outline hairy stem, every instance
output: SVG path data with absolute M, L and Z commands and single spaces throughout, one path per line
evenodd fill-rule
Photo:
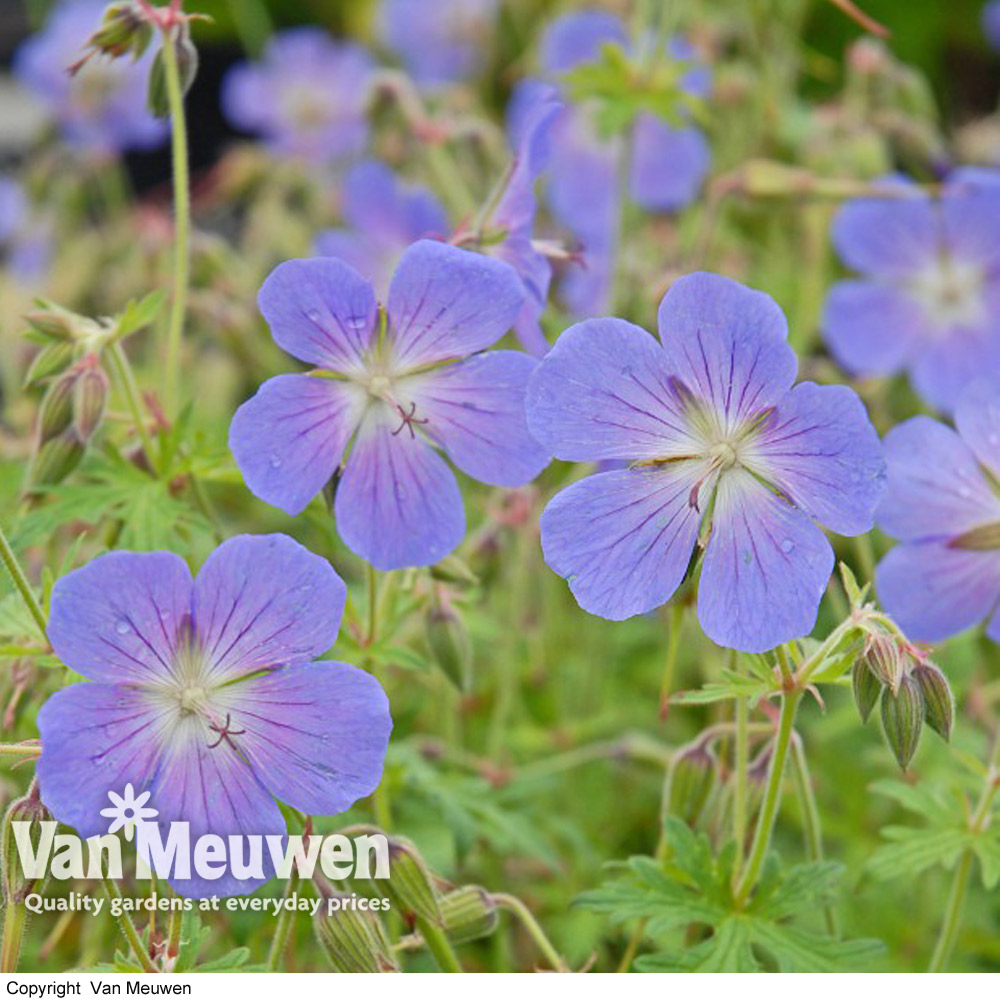
M 268 972 L 277 972 L 288 944 L 294 921 L 295 911 L 283 908 L 276 925 L 270 948 L 266 967 Z M 295 890 L 299 882 L 299 876 L 296 871 L 287 881 L 284 895 L 287 900 Z
M 495 903 L 515 916 L 532 939 L 552 969 L 556 971 L 563 971 L 566 966 L 563 960 L 528 907 L 517 897 L 504 893 L 495 893 L 490 896 Z
M 149 973 L 157 972 L 156 967 L 151 959 L 129 914 L 120 909 L 118 916 L 114 917 L 118 927 L 143 970 Z M 102 879 L 104 887 L 110 901 L 121 900 L 122 895 L 116 883 L 106 875 L 102 875 Z
M 23 935 L 26 923 L 26 911 L 23 904 L 11 901 L 7 905 L 4 912 L 2 945 L 0 945 L 0 972 L 7 973 L 12 973 L 17 970 L 20 954 Z
M 163 51 L 165 78 L 170 113 L 175 221 L 174 294 L 168 326 L 164 392 L 164 400 L 168 414 L 174 415 L 177 402 L 180 368 L 180 357 L 189 281 L 190 182 L 189 175 L 188 146 L 184 102 L 177 56 L 171 33 L 166 31 L 163 38 Z
M 44 636 L 47 623 L 43 610 L 4 532 L 0 528 L 0 558 L 11 577 L 30 613 Z
M 144 451 L 150 463 L 155 465 L 156 457 L 147 419 L 144 415 L 138 387 L 131 366 L 120 342 L 116 342 L 111 345 L 109 353 L 114 371 L 126 400 L 132 420 Z
M 416 925 L 427 947 L 441 971 L 447 973 L 461 973 L 463 970 L 448 939 L 439 926 L 435 923 L 419 916 L 416 921 Z
M 736 899 L 739 905 L 744 905 L 749 898 L 756 883 L 767 855 L 780 803 L 786 761 L 793 734 L 795 719 L 802 692 L 798 687 L 790 687 L 783 694 L 778 732 L 770 763 L 763 801 L 755 830 L 753 841 L 748 861 L 736 888 Z

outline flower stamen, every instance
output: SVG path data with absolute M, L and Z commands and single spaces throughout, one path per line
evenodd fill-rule
M 401 418 L 401 422 L 399 426 L 391 432 L 393 436 L 398 436 L 405 428 L 410 432 L 411 439 L 415 439 L 416 435 L 413 425 L 418 424 L 424 425 L 429 423 L 429 418 L 418 418 L 415 416 L 416 410 L 416 403 L 411 401 L 408 413 L 400 404 L 396 403 L 396 408 Z

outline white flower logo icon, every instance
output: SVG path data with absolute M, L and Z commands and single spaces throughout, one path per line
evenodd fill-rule
M 124 828 L 126 840 L 132 841 L 135 827 L 158 816 L 158 809 L 144 806 L 151 794 L 148 790 L 136 798 L 133 785 L 127 783 L 122 796 L 112 791 L 107 792 L 112 806 L 102 809 L 101 815 L 112 820 L 107 831 L 111 835 Z

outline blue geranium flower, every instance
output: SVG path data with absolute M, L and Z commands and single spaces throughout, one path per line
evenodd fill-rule
M 141 60 L 92 58 L 72 77 L 67 68 L 78 61 L 84 45 L 100 24 L 107 4 L 102 0 L 65 0 L 53 9 L 42 31 L 28 39 L 15 53 L 13 68 L 17 80 L 39 100 L 58 125 L 62 137 L 68 142 L 97 156 L 112 156 L 131 149 L 147 149 L 159 145 L 166 136 L 166 124 L 149 114 L 146 102 L 147 84 L 152 56 L 150 51 Z
M 901 542 L 879 564 L 875 579 L 880 600 L 910 637 L 937 642 L 987 619 L 987 635 L 1000 642 L 1000 452 L 1000 381 L 977 380 L 964 390 L 954 409 L 956 431 L 926 416 L 918 416 L 891 430 L 884 440 L 888 466 L 888 490 L 876 513 L 880 528 Z
M 589 108 L 572 102 L 552 127 L 548 198 L 553 215 L 581 243 L 583 267 L 570 270 L 561 290 L 568 307 L 578 316 L 595 315 L 608 307 L 618 239 L 619 200 L 618 163 L 625 152 L 620 142 L 599 137 Z M 697 195 L 709 167 L 710 151 L 704 135 L 694 126 L 675 127 L 648 113 L 639 115 L 630 138 L 631 196 L 643 207 L 652 211 L 674 211 L 690 203 Z M 549 81 L 598 57 L 604 44 L 612 43 L 628 49 L 631 43 L 622 21 L 608 12 L 587 10 L 560 17 L 551 24 L 542 39 L 540 60 L 545 80 L 525 80 L 515 90 L 510 111 L 511 125 L 516 134 L 537 102 L 551 99 L 560 89 Z M 711 86 L 708 68 L 696 63 L 694 50 L 680 38 L 667 42 L 668 57 L 693 64 L 682 83 L 690 95 L 705 95 Z
M 834 562 L 832 549 L 817 521 L 844 535 L 869 531 L 886 476 L 880 442 L 857 395 L 848 387 L 794 384 L 797 365 L 782 312 L 770 297 L 716 275 L 695 274 L 676 281 L 659 308 L 659 342 L 632 324 L 613 318 L 587 320 L 566 330 L 532 376 L 528 394 L 528 425 L 539 441 L 558 458 L 571 461 L 629 461 L 630 466 L 586 477 L 553 497 L 540 521 L 546 563 L 567 580 L 578 602 L 586 611 L 615 621 L 650 611 L 670 599 L 687 573 L 695 547 L 704 544 L 697 611 L 706 634 L 720 645 L 760 652 L 810 632 Z
M 863 277 L 837 283 L 829 293 L 822 322 L 826 341 L 834 355 L 850 371 L 866 375 L 887 375 L 906 369 L 916 389 L 933 405 L 948 412 L 955 407 L 965 386 L 983 371 L 1000 369 L 1000 175 L 986 169 L 956 171 L 936 200 L 905 179 L 894 177 L 883 182 L 895 192 L 888 197 L 852 200 L 843 206 L 834 222 L 833 241 L 843 261 Z
M 463 81 L 473 75 L 482 65 L 481 53 L 495 20 L 500 0 L 384 0 L 381 9 L 380 25 L 382 38 L 387 48 L 398 55 L 414 80 L 423 87 L 434 88 Z
M 223 83 L 222 106 L 229 121 L 238 129 L 261 136 L 273 153 L 298 157 L 314 162 L 335 161 L 361 153 L 368 140 L 367 107 L 374 64 L 365 49 L 353 43 L 336 41 L 319 28 L 302 27 L 285 31 L 271 38 L 261 62 L 243 63 L 230 70 Z
M 300 512 L 345 462 L 336 487 L 335 514 L 340 535 L 352 550 L 382 570 L 435 563 L 459 545 L 465 530 L 463 502 L 454 476 L 438 452 L 439 447 L 466 474 L 492 485 L 517 486 L 534 479 L 549 459 L 527 431 L 523 397 L 536 360 L 518 351 L 484 352 L 509 330 L 523 303 L 521 283 L 509 265 L 457 247 L 425 240 L 412 245 L 403 255 L 391 283 L 384 312 L 378 309 L 372 285 L 349 266 L 333 258 L 288 261 L 278 266 L 262 286 L 258 302 L 278 345 L 318 369 L 310 373 L 282 375 L 268 381 L 237 411 L 230 430 L 230 444 L 247 485 L 258 497 L 292 514 Z
M 320 255 L 339 258 L 350 265 L 373 284 L 379 298 L 384 299 L 393 269 L 405 248 L 424 237 L 442 236 L 449 228 L 446 212 L 434 194 L 425 187 L 405 183 L 386 165 L 376 160 L 366 160 L 354 166 L 346 173 L 343 183 L 343 214 L 349 228 L 329 229 L 317 234 L 314 250 Z
M 392 723 L 386 696 L 374 676 L 343 663 L 313 660 L 334 644 L 345 603 L 346 586 L 327 562 L 284 535 L 234 537 L 217 548 L 193 580 L 185 562 L 170 552 L 106 554 L 59 580 L 53 588 L 48 636 L 58 658 L 90 682 L 69 685 L 50 697 L 38 714 L 42 753 L 36 768 L 42 799 L 54 816 L 88 838 L 106 833 L 108 794 L 130 784 L 140 792 L 149 792 L 160 823 L 187 822 L 192 844 L 202 835 L 284 835 L 287 826 L 274 797 L 309 814 L 338 814 L 378 787 Z M 228 869 L 214 880 L 171 878 L 171 884 L 186 896 L 229 895 L 251 891 L 267 879 L 241 878 Z

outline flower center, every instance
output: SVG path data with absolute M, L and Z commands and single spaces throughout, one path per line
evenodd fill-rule
M 938 263 L 918 277 L 912 286 L 913 292 L 927 311 L 933 323 L 940 328 L 978 322 L 983 316 L 983 290 L 984 278 L 981 269 L 971 264 L 960 261 L 949 255 L 943 255 Z
M 206 703 L 208 692 L 206 688 L 200 685 L 194 684 L 180 688 L 178 692 L 178 698 L 182 713 L 192 714 L 204 708 Z
M 729 469 L 738 464 L 740 460 L 736 444 L 728 440 L 722 440 L 712 445 L 708 451 L 713 465 L 721 471 Z

